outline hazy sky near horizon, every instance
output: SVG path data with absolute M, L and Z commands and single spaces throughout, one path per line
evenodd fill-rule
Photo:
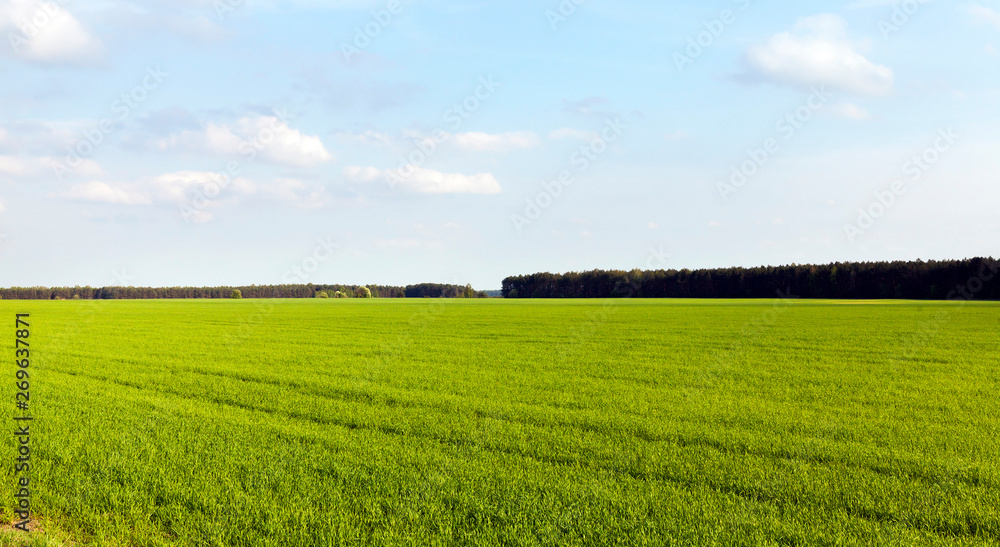
M 576 1 L 154 0 L 0 0 L 0 285 L 225 285 L 293 282 L 403 284 L 444 281 L 496 289 L 506 275 L 595 269 L 687 268 L 1000 255 L 1000 0 L 950 1 Z

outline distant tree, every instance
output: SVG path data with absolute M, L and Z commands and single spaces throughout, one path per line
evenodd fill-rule
M 357 289 L 355 295 L 358 298 L 372 298 L 372 294 L 370 290 L 366 287 L 362 286 Z
M 242 294 L 240 290 L 236 289 L 232 291 L 231 296 L 232 299 L 242 299 Z
M 327 292 L 323 291 L 316 291 L 315 296 L 317 298 L 329 298 L 329 294 Z

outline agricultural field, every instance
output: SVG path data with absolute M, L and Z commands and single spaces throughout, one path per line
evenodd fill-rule
M 31 313 L 32 508 L 46 531 L 34 544 L 116 546 L 545 545 L 1000 545 L 1000 305 L 992 303 L 640 300 L 415 300 L 70 301 L 0 302 L 7 351 L 2 398 L 9 429 L 14 429 L 14 314 Z M 3 511 L 12 522 L 16 476 L 11 464 L 4 464 Z M 4 462 L 14 461 L 17 443 L 10 434 L 0 448 Z M 21 545 L 9 529 L 0 534 L 0 545 Z

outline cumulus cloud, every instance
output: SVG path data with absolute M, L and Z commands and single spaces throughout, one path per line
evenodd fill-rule
M 562 109 L 566 112 L 588 116 L 607 116 L 612 114 L 609 110 L 611 106 L 611 102 L 607 97 L 601 96 L 592 96 L 576 101 L 569 101 L 564 99 L 562 102 Z
M 423 248 L 439 248 L 440 244 L 437 242 L 405 238 L 383 239 L 379 238 L 374 241 L 376 247 L 383 250 L 409 250 Z
M 17 56 L 26 60 L 46 64 L 91 64 L 102 55 L 105 49 L 100 40 L 91 35 L 75 17 L 57 3 L 52 1 L 32 0 L 5 0 L 0 6 L 0 33 L 7 37 L 12 49 Z
M 395 140 L 392 135 L 376 131 L 369 130 L 364 132 L 354 133 L 345 132 L 336 134 L 336 137 L 340 142 L 356 144 L 372 145 L 379 145 L 389 147 L 393 146 Z
M 539 138 L 535 133 L 527 131 L 498 134 L 489 134 L 481 132 L 472 132 L 456 134 L 453 138 L 456 146 L 465 150 L 482 151 L 501 151 L 534 147 L 539 143 Z
M 322 207 L 333 201 L 333 197 L 326 192 L 326 188 L 320 185 L 310 184 L 297 179 L 289 178 L 278 178 L 267 184 L 258 184 L 261 195 L 279 201 L 291 204 L 304 209 L 310 209 Z
M 551 132 L 548 136 L 550 140 L 561 140 L 566 139 L 584 141 L 592 141 L 600 136 L 595 132 L 582 130 L 571 128 L 561 128 Z
M 446 173 L 418 167 L 412 167 L 408 169 L 394 169 L 382 171 L 369 167 L 348 167 L 343 174 L 352 182 L 365 183 L 384 178 L 392 188 L 407 192 L 430 194 L 498 194 L 502 192 L 500 184 L 492 174 L 482 173 L 471 175 L 456 173 Z
M 0 155 L 0 174 L 15 178 L 36 178 L 56 176 L 53 167 L 54 162 L 66 160 L 59 158 L 35 157 L 26 157 L 6 155 Z M 99 176 L 104 174 L 104 170 L 94 160 L 81 160 L 73 171 L 76 174 L 84 176 Z
M 300 193 L 306 189 L 306 184 L 300 180 L 288 178 L 280 178 L 275 180 L 272 184 L 262 188 L 263 192 L 270 195 L 279 200 L 284 201 L 296 201 L 300 199 Z
M 4 127 L 0 127 L 0 153 L 12 154 L 17 153 L 39 157 L 46 156 L 56 151 L 64 150 L 68 147 L 74 147 L 79 143 L 81 136 L 80 132 L 83 127 L 76 123 L 70 122 L 55 122 L 32 120 L 20 120 L 8 124 Z M 88 128 L 93 122 L 87 122 Z
M 196 153 L 208 153 L 220 156 L 240 156 L 247 159 L 259 158 L 276 164 L 300 167 L 313 166 L 333 160 L 333 155 L 327 150 L 319 137 L 305 135 L 298 130 L 289 127 L 274 116 L 243 117 L 233 125 L 208 124 L 200 130 L 187 130 L 160 139 L 155 142 L 155 147 L 161 150 L 178 150 Z
M 486 173 L 467 175 L 456 173 L 444 173 L 422 168 L 414 168 L 408 176 L 401 176 L 401 181 L 396 185 L 401 189 L 418 193 L 437 194 L 498 194 L 502 191 L 499 183 L 492 174 Z M 396 175 L 405 175 L 397 171 Z
M 227 186 L 219 173 L 200 171 L 178 171 L 160 175 L 145 182 L 145 186 L 149 188 L 157 199 L 174 203 L 184 203 L 188 197 L 196 189 L 209 198 L 215 197 L 225 191 L 232 190 L 245 194 L 255 193 L 256 185 L 252 182 L 242 177 L 231 180 Z
M 37 166 L 30 161 L 11 156 L 0 156 L 0 174 L 16 177 L 21 177 L 35 174 L 37 170 Z
M 532 148 L 540 144 L 541 140 L 537 134 L 531 131 L 519 131 L 502 133 L 468 132 L 454 134 L 442 131 L 429 132 L 413 129 L 403 129 L 394 134 L 371 131 L 352 133 L 341 133 L 337 135 L 338 141 L 351 144 L 375 145 L 384 147 L 411 148 L 417 143 L 429 144 L 434 143 L 446 144 L 465 151 L 478 151 L 503 152 L 512 150 Z
M 86 183 L 72 186 L 68 191 L 54 194 L 58 197 L 75 200 L 96 202 L 125 205 L 147 205 L 152 204 L 152 199 L 144 193 L 109 184 L 101 181 L 93 181 Z
M 278 178 L 269 183 L 256 183 L 245 178 L 235 178 L 227 184 L 218 173 L 202 171 L 178 171 L 140 179 L 130 183 L 111 183 L 96 181 L 75 185 L 66 191 L 48 194 L 53 198 L 124 205 L 160 205 L 173 206 L 184 205 L 191 208 L 185 213 L 194 223 L 205 223 L 213 219 L 213 211 L 241 196 L 257 195 L 273 201 L 287 203 L 305 209 L 322 207 L 333 201 L 324 187 L 310 184 L 291 178 Z
M 847 38 L 847 24 L 841 17 L 830 14 L 799 19 L 792 31 L 777 34 L 770 38 L 766 44 L 751 46 L 746 52 L 746 61 L 757 74 L 781 84 L 799 87 L 822 86 L 854 94 L 869 96 L 885 96 L 891 94 L 894 88 L 894 73 L 890 68 L 876 64 L 864 57 Z
M 353 182 L 370 182 L 378 179 L 382 177 L 384 173 L 373 167 L 369 167 L 349 166 L 343 170 L 344 177 Z
M 979 22 L 992 26 L 1000 31 L 1000 12 L 997 11 L 988 7 L 977 4 L 971 4 L 968 9 L 971 15 Z
M 825 108 L 827 112 L 835 116 L 856 121 L 868 121 L 872 119 L 871 114 L 866 110 L 852 103 L 838 103 Z

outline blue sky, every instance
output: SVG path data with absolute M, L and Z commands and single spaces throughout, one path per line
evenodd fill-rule
M 2 0 L 0 15 L 0 285 L 211 285 L 291 282 L 400 284 L 446 281 L 496 289 L 507 274 L 608 268 L 689 268 L 999 255 L 1000 0 L 811 2 L 727 0 L 710 2 L 488 1 L 51 0 Z

